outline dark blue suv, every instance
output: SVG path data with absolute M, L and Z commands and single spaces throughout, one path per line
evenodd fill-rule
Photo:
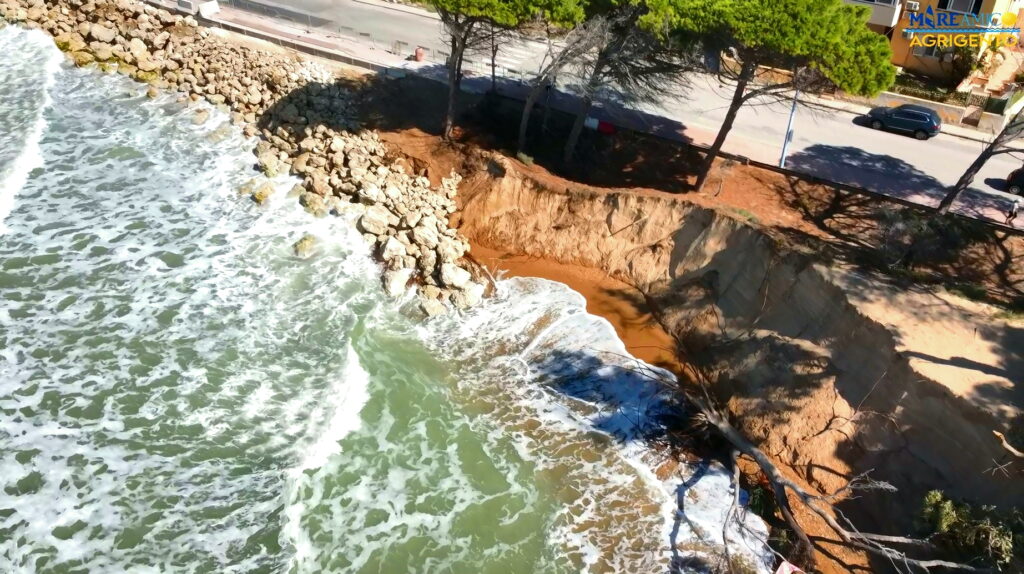
M 925 140 L 938 134 L 941 129 L 941 119 L 935 110 L 922 106 L 910 104 L 906 104 L 896 107 L 880 107 L 872 109 L 867 115 L 868 124 L 874 129 L 896 131 L 913 134 L 916 139 Z

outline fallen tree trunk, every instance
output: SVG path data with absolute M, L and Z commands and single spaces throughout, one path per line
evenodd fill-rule
M 768 457 L 727 420 L 723 412 L 716 408 L 708 390 L 708 379 L 698 368 L 689 365 L 700 393 L 677 382 L 686 400 L 700 412 L 709 425 L 739 453 L 755 462 L 770 483 L 780 513 L 797 538 L 797 548 L 790 561 L 808 571 L 814 571 L 816 567 L 814 552 L 815 548 L 793 511 L 790 495 L 803 507 L 822 519 L 839 538 L 840 543 L 886 559 L 897 572 L 911 574 L 915 572 L 931 572 L 932 567 L 975 573 L 987 573 L 993 570 L 950 561 L 915 559 L 890 545 L 911 546 L 927 550 L 936 550 L 930 541 L 922 539 L 860 532 L 831 501 L 855 491 L 874 490 L 895 491 L 895 487 L 883 482 L 871 481 L 866 473 L 852 478 L 842 489 L 828 496 L 813 494 L 786 477 Z

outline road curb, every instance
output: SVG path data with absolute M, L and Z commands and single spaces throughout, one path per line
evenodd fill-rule
M 423 9 L 412 7 L 399 3 L 381 2 L 369 0 L 352 0 L 353 2 L 406 13 L 440 21 L 440 17 L 435 13 Z
M 819 100 L 815 101 L 803 100 L 803 102 L 809 105 L 821 107 L 837 111 L 845 112 L 857 116 L 865 115 L 863 112 L 854 111 L 839 105 L 833 104 L 828 100 Z M 965 140 L 988 144 L 992 139 L 986 139 L 987 134 L 978 133 L 978 135 L 952 132 L 943 130 L 939 133 Z M 994 133 L 992 135 L 988 137 L 994 137 Z

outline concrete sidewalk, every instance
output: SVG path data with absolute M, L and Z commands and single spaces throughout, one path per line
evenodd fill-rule
M 860 116 L 868 113 L 873 107 L 832 98 L 805 95 L 801 98 L 801 102 L 805 102 L 811 105 L 823 107 Z M 944 124 L 941 129 L 941 133 L 964 139 L 985 143 L 989 143 L 996 136 L 994 134 L 964 126 Z
M 920 168 L 903 164 L 898 159 L 882 155 L 871 155 L 865 142 L 878 141 L 897 148 L 892 154 L 899 155 L 901 150 L 910 150 L 900 141 L 887 139 L 872 130 L 844 132 L 838 139 L 833 126 L 818 126 L 810 145 L 821 149 L 817 156 L 795 150 L 790 154 L 803 153 L 805 165 L 793 164 L 791 168 L 845 184 L 861 187 L 905 201 L 914 201 L 926 206 L 934 205 L 936 198 L 950 184 L 930 176 Z M 374 48 L 326 29 L 305 27 L 302 23 L 281 20 L 225 6 L 213 19 L 203 21 L 208 25 L 259 38 L 306 53 L 393 76 L 414 73 L 442 83 L 448 80 L 443 64 L 412 61 L 405 55 Z M 646 111 L 634 109 L 615 102 L 606 102 L 593 108 L 591 115 L 620 127 L 680 142 L 709 145 L 717 132 L 712 110 L 675 109 L 667 104 Z M 968 216 L 1002 224 L 1011 195 L 972 189 L 956 206 L 954 210 Z M 756 117 L 751 120 L 752 133 L 737 133 L 727 141 L 725 151 L 769 164 L 777 163 L 779 151 L 765 141 L 766 133 Z M 988 141 L 984 134 L 953 126 L 942 130 L 965 144 L 954 145 L 951 141 L 927 153 L 943 152 L 969 156 L 978 153 L 972 147 Z M 813 107 L 823 107 L 856 116 L 868 111 L 866 106 L 823 98 L 804 98 Z M 554 90 L 550 104 L 553 108 L 574 114 L 579 104 L 575 94 Z M 499 92 L 508 97 L 524 100 L 529 87 L 520 81 L 504 78 L 499 81 Z M 490 88 L 490 79 L 467 72 L 463 85 L 464 91 L 481 93 Z M 849 150 L 859 150 L 853 165 L 847 165 L 842 158 L 829 156 L 849 154 Z M 1010 171 L 1008 166 L 990 166 L 988 176 Z M 951 161 L 933 156 L 919 156 L 937 160 L 940 166 L 953 166 Z M 913 178 L 896 175 L 908 169 L 918 169 Z M 813 123 L 803 128 L 804 138 L 815 127 Z M 971 143 L 971 150 L 963 149 L 966 143 Z M 747 113 L 758 113 L 755 108 Z
M 304 52 L 318 55 L 377 72 L 381 72 L 391 68 L 402 69 L 409 69 L 426 64 L 409 61 L 399 55 L 367 46 L 355 39 L 328 33 L 320 29 L 310 29 L 294 23 L 289 23 L 229 6 L 224 6 L 211 18 L 198 18 L 205 25 L 251 36 Z
M 426 9 L 397 2 L 389 2 L 377 0 L 353 0 L 354 2 L 389 9 L 436 20 L 441 20 L 437 13 Z

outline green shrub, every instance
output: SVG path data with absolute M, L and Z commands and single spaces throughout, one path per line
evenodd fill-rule
M 948 287 L 948 290 L 952 292 L 974 301 L 985 302 L 988 298 L 988 291 L 982 286 L 972 283 L 960 283 Z
M 922 530 L 941 548 L 953 554 L 958 560 L 984 563 L 999 568 L 1007 567 L 1015 560 L 1020 561 L 1024 556 L 1016 555 L 1024 546 L 1024 511 L 1015 508 L 1008 512 L 1002 512 L 992 506 L 973 506 L 952 501 L 938 491 L 931 491 L 924 498 L 920 519 Z
M 734 208 L 733 211 L 738 215 L 753 223 L 758 223 L 759 221 L 756 215 L 745 209 L 739 208 Z
M 748 505 L 748 509 L 757 515 L 767 520 L 773 519 L 776 513 L 777 509 L 773 493 L 766 487 L 759 484 L 755 484 L 747 488 L 749 497 Z

